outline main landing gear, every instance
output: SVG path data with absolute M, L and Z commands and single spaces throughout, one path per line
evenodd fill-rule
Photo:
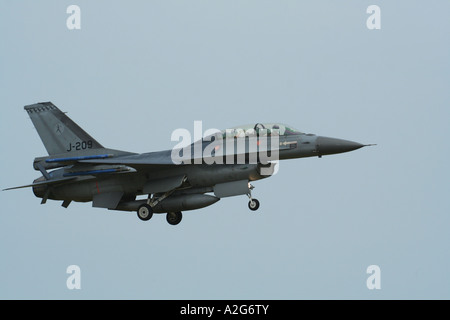
M 153 211 L 152 207 L 148 204 L 144 204 L 140 205 L 137 211 L 137 214 L 138 218 L 144 221 L 146 221 L 150 220 L 153 215 Z
M 138 208 L 137 213 L 137 215 L 139 219 L 143 221 L 147 221 L 151 219 L 153 215 L 153 211 L 152 207 L 148 204 L 143 204 Z M 182 212 L 178 211 L 180 212 L 168 212 L 166 215 L 166 219 L 168 223 L 172 225 L 176 225 L 180 223 L 182 219 Z
M 168 223 L 172 225 L 176 225 L 180 223 L 182 219 L 182 212 L 168 212 L 166 216 L 166 219 Z
M 137 210 L 137 215 L 139 219 L 143 221 L 147 221 L 151 219 L 153 215 L 153 208 L 157 203 L 161 201 L 165 198 L 170 195 L 171 192 L 167 192 L 162 196 L 157 198 L 149 196 L 147 203 L 140 205 Z M 182 219 L 182 212 L 178 211 L 179 212 L 168 212 L 166 215 L 166 219 L 168 223 L 172 225 L 176 225 L 180 223 Z

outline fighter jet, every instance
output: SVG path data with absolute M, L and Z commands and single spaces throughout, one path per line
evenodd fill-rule
M 252 196 L 253 182 L 271 176 L 275 169 L 275 165 L 279 160 L 309 157 L 318 157 L 352 151 L 368 145 L 351 141 L 302 133 L 290 126 L 280 123 L 257 123 L 253 125 L 240 126 L 214 133 L 186 146 L 160 151 L 139 154 L 130 152 L 106 148 L 82 129 L 50 101 L 24 106 L 31 119 L 49 155 L 33 159 L 33 167 L 43 175 L 30 184 L 3 190 L 31 187 L 35 196 L 42 199 L 41 204 L 45 204 L 48 199 L 62 201 L 62 206 L 67 208 L 72 201 L 81 202 L 92 202 L 92 206 L 112 210 L 136 212 L 139 219 L 146 221 L 151 219 L 154 213 L 165 213 L 167 222 L 172 225 L 178 225 L 182 219 L 182 211 L 194 210 L 212 205 L 224 197 L 247 195 L 249 199 L 248 206 L 253 212 L 259 208 L 260 202 Z M 143 199 L 136 198 L 143 195 Z

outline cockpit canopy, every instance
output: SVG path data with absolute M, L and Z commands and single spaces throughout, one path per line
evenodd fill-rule
M 297 135 L 303 133 L 290 126 L 280 123 L 255 123 L 257 124 L 252 124 L 233 127 L 229 129 L 222 130 L 221 133 L 223 138 L 252 136 L 259 135 L 267 136 L 274 135 L 284 136 L 287 135 Z

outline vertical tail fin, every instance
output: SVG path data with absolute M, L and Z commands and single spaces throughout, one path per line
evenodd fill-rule
M 62 112 L 54 105 L 50 102 L 44 102 L 26 106 L 24 108 L 28 113 L 49 155 L 77 152 L 89 149 L 97 149 L 104 147 L 99 143 Z

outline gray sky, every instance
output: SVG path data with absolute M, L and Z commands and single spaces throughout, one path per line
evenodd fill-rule
M 29 183 L 39 175 L 32 167 L 33 158 L 47 153 L 22 106 L 42 101 L 51 101 L 106 147 L 137 152 L 157 151 L 175 146 L 169 139 L 174 128 L 193 129 L 194 120 L 203 120 L 203 128 L 223 128 L 254 122 L 287 122 L 301 131 L 379 145 L 340 155 L 283 161 L 276 176 L 255 183 L 254 196 L 262 202 L 258 212 L 248 211 L 246 196 L 223 199 L 211 207 L 185 213 L 182 223 L 174 228 L 166 223 L 164 215 L 156 215 L 147 223 L 140 221 L 136 215 L 93 208 L 89 204 L 73 203 L 66 210 L 53 200 L 42 206 L 29 189 L 0 192 L 0 298 L 51 298 L 242 299 L 383 299 L 450 298 L 449 159 L 450 2 L 444 1 L 126 1 L 0 1 L 0 137 L 3 151 L 1 189 Z M 67 7 L 76 3 L 81 9 L 81 30 L 66 29 Z M 373 3 L 381 8 L 381 30 L 368 30 L 366 8 Z M 67 267 L 74 264 L 81 268 L 81 290 L 66 289 Z M 381 268 L 381 290 L 368 290 L 366 267 L 375 264 Z

